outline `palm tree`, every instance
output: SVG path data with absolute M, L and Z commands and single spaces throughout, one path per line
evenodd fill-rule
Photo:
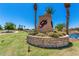
M 34 3 L 34 8 L 35 14 L 34 19 L 35 17 L 34 21 L 35 19 L 35 25 L 34 23 L 35 27 L 35 32 L 36 30 L 36 17 L 37 9 L 37 5 L 38 4 Z
M 46 11 L 47 13 L 52 14 L 52 8 L 47 8 Z
M 66 9 L 66 33 L 69 34 L 68 30 L 69 28 L 69 15 L 70 15 L 69 11 L 70 3 L 64 3 L 64 5 Z

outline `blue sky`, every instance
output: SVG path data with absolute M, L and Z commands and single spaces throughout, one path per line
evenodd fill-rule
M 34 28 L 34 14 L 33 3 L 18 3 L 20 4 L 16 3 L 0 3 L 0 25 L 3 25 L 7 22 L 12 22 L 18 26 L 19 24 L 27 26 L 25 27 L 27 28 Z M 56 10 L 54 14 L 52 14 L 52 20 L 54 27 L 56 24 L 65 23 L 66 21 L 66 10 L 63 3 L 38 3 L 37 6 L 38 4 L 37 15 L 37 23 L 39 19 L 39 16 L 44 15 L 46 8 L 49 7 L 54 8 L 52 9 Z M 70 19 L 69 28 L 72 28 L 79 27 L 79 4 L 75 3 L 74 5 L 72 2 L 70 9 Z

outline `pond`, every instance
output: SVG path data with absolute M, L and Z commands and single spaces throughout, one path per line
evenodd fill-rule
M 69 37 L 75 39 L 79 39 L 79 33 L 72 33 L 74 34 L 69 34 Z

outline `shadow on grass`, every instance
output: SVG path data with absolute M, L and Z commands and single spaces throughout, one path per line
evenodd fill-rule
M 73 45 L 70 41 L 69 44 L 66 46 L 60 47 L 56 49 L 59 49 L 60 50 L 72 47 Z
M 36 46 L 28 42 L 27 43 L 35 47 L 46 49 L 56 49 L 60 50 L 68 48 L 73 46 L 73 45 L 70 41 L 69 44 L 67 46 L 59 47 L 44 47 Z M 30 46 L 28 46 L 28 51 L 30 51 Z

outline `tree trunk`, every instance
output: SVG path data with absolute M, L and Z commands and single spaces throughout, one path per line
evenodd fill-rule
M 69 34 L 69 8 L 66 8 L 66 14 L 67 12 L 66 17 L 66 33 Z
M 35 32 L 36 30 L 36 10 L 35 13 L 35 17 L 34 15 L 35 19 Z

